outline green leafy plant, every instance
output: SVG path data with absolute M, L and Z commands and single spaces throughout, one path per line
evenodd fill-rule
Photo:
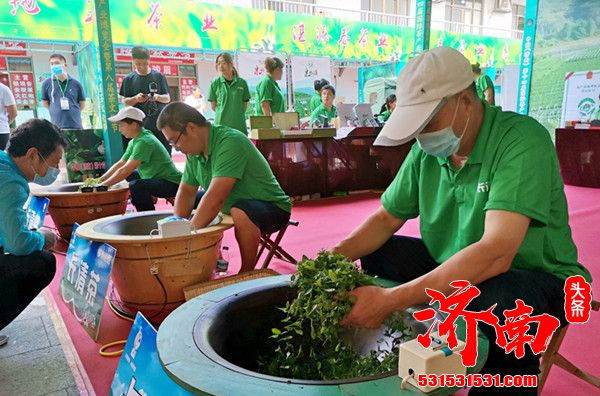
M 353 303 L 347 293 L 356 287 L 375 284 L 375 278 L 362 273 L 355 265 L 343 256 L 325 251 L 321 251 L 315 261 L 305 258 L 298 265 L 298 273 L 292 276 L 291 287 L 298 290 L 297 298 L 286 303 L 285 307 L 278 308 L 286 314 L 279 328 L 273 328 L 270 342 L 274 342 L 273 354 L 259 357 L 260 371 L 266 374 L 290 378 L 322 380 L 342 379 L 375 375 L 397 369 L 398 359 L 398 345 L 403 341 L 414 337 L 413 331 L 405 322 L 405 316 L 395 314 L 386 320 L 387 329 L 380 343 L 379 349 L 362 356 L 347 340 L 347 335 L 353 331 L 340 325 L 340 321 L 350 310 Z M 383 343 L 389 344 L 385 349 Z

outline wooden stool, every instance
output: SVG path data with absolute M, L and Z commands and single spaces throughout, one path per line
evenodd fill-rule
M 569 325 L 567 325 L 555 332 L 548 346 L 547 350 L 543 353 L 538 384 L 538 395 L 540 395 L 552 367 L 555 364 L 570 373 L 599 388 L 600 388 L 600 378 L 597 377 L 578 368 L 572 363 L 562 356 L 558 351 L 567 332 Z M 592 301 L 592 310 L 596 311 L 600 311 L 600 302 L 596 301 Z
M 256 261 L 258 262 L 265 248 L 268 252 L 268 253 L 262 265 L 263 269 L 267 268 L 273 256 L 275 256 L 282 260 L 286 261 L 293 264 L 297 264 L 297 260 L 295 259 L 280 246 L 280 243 L 287 229 L 291 225 L 297 227 L 300 223 L 297 221 L 289 220 L 288 224 L 279 230 L 275 239 L 271 239 L 271 234 L 262 234 L 260 240 L 260 247 Z

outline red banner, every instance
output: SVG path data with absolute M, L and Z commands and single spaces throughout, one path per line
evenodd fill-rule
M 169 64 L 153 64 L 152 63 L 151 68 L 159 72 L 165 76 L 178 76 L 178 69 L 177 65 Z
M 159 63 L 182 64 L 196 64 L 196 54 L 182 51 L 175 51 L 157 50 L 149 49 L 150 57 L 150 63 L 153 64 Z M 115 49 L 115 56 L 117 61 L 126 61 L 131 62 L 132 60 L 130 48 L 123 48 L 119 47 Z
M 33 73 L 15 73 L 10 73 L 11 87 L 17 106 L 35 106 L 36 102 L 35 91 L 34 77 Z
M 180 96 L 183 100 L 188 96 L 192 94 L 194 88 L 197 84 L 197 79 L 195 78 L 180 78 Z
M 27 56 L 27 50 L 26 52 L 27 47 L 25 42 L 18 42 L 12 41 L 0 40 L 0 55 L 23 56 Z
M 7 61 L 5 57 L 0 57 L 0 70 L 7 70 Z

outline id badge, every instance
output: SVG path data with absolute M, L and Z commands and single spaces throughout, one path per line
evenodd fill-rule
M 61 110 L 69 110 L 69 103 L 68 98 L 64 97 L 62 97 L 61 96 L 60 101 Z

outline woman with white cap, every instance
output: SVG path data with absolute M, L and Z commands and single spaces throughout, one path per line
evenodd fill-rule
M 181 173 L 175 166 L 166 149 L 153 133 L 143 128 L 144 112 L 134 107 L 129 106 L 122 109 L 114 116 L 109 118 L 110 122 L 118 123 L 122 135 L 130 140 L 126 150 L 121 159 L 110 168 L 100 179 L 102 185 L 111 186 L 124 180 L 128 179 L 131 196 L 131 203 L 136 207 L 137 211 L 145 211 L 154 210 L 154 204 L 153 197 L 162 198 L 171 198 L 175 197 L 181 178 Z M 137 170 L 139 177 L 133 172 Z

